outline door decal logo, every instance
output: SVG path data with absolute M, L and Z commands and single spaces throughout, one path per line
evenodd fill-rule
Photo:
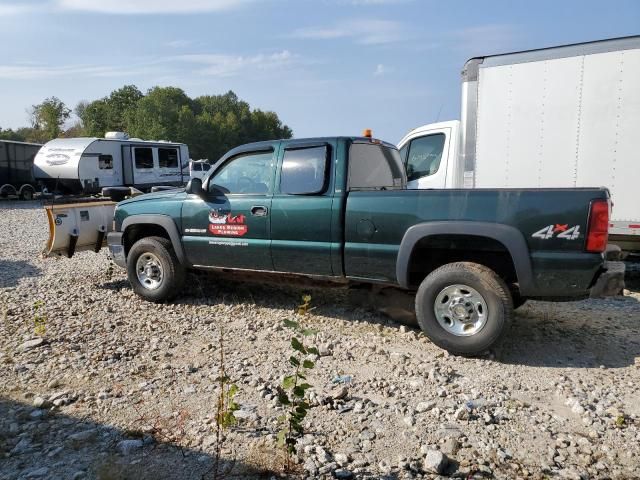
M 567 224 L 555 224 L 553 225 L 549 225 L 531 235 L 534 238 L 539 238 L 545 240 L 552 238 L 559 238 L 569 240 L 574 240 L 580 237 L 580 226 L 578 225 L 571 227 Z
M 248 230 L 248 226 L 246 224 L 246 218 L 244 214 L 234 215 L 230 213 L 226 214 L 222 214 L 217 210 L 210 210 L 209 217 L 209 225 L 208 230 L 212 235 L 227 236 L 242 236 L 246 234 Z

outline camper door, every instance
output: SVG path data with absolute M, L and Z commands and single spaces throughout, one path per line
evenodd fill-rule
M 159 177 L 158 172 L 158 166 L 157 153 L 153 147 L 147 146 L 137 146 L 132 148 L 133 152 L 133 184 L 137 187 L 143 187 L 150 184 L 158 184 Z
M 158 171 L 160 177 L 163 182 L 171 183 L 175 183 L 177 182 L 182 183 L 182 174 L 180 154 L 178 147 L 169 146 L 157 148 L 158 165 L 159 169 Z

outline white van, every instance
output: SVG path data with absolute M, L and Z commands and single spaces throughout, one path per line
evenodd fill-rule
M 184 185 L 189 178 L 182 172 L 189 159 L 188 147 L 184 144 L 161 141 L 146 141 L 138 139 L 129 139 L 127 135 L 121 132 L 110 132 L 103 138 L 67 138 L 55 139 L 45 144 L 36 155 L 34 162 L 34 177 L 46 190 L 72 194 L 84 193 L 88 194 L 100 192 L 103 187 L 130 186 L 145 191 L 156 185 L 179 186 Z
M 470 59 L 465 65 L 462 75 L 461 120 L 424 125 L 409 132 L 398 145 L 406 165 L 410 189 L 450 188 L 484 188 L 607 187 L 611 192 L 613 203 L 610 241 L 628 252 L 640 252 L 640 196 L 637 160 L 640 142 L 640 36 L 630 37 Z

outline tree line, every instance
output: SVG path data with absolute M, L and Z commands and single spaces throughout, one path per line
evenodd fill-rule
M 191 98 L 179 87 L 153 87 L 144 94 L 134 85 L 126 85 L 107 96 L 93 101 L 80 101 L 73 111 L 77 119 L 72 125 L 65 128 L 73 112 L 57 97 L 46 98 L 42 103 L 32 106 L 29 112 L 31 126 L 15 129 L 0 129 L 0 139 L 42 143 L 54 138 L 87 136 L 92 137 L 103 137 L 106 131 L 123 131 L 134 137 L 150 140 L 167 140 L 189 144 L 191 158 L 207 158 L 213 161 L 235 146 L 248 142 L 281 138 L 291 138 L 292 130 L 281 121 L 275 112 L 252 109 L 247 102 L 240 100 L 234 92 L 230 91 L 222 95 L 208 95 Z

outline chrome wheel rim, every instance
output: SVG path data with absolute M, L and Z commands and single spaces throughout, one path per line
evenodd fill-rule
M 445 287 L 436 297 L 434 307 L 434 311 L 437 321 L 447 332 L 457 336 L 471 336 L 476 334 L 483 328 L 487 321 L 488 315 L 488 308 L 485 300 L 479 292 L 471 287 L 461 284 L 455 284 Z
M 140 255 L 136 263 L 136 269 L 137 277 L 140 283 L 145 289 L 152 290 L 157 289 L 162 283 L 164 277 L 163 272 L 162 265 L 158 257 L 152 253 L 147 252 Z

